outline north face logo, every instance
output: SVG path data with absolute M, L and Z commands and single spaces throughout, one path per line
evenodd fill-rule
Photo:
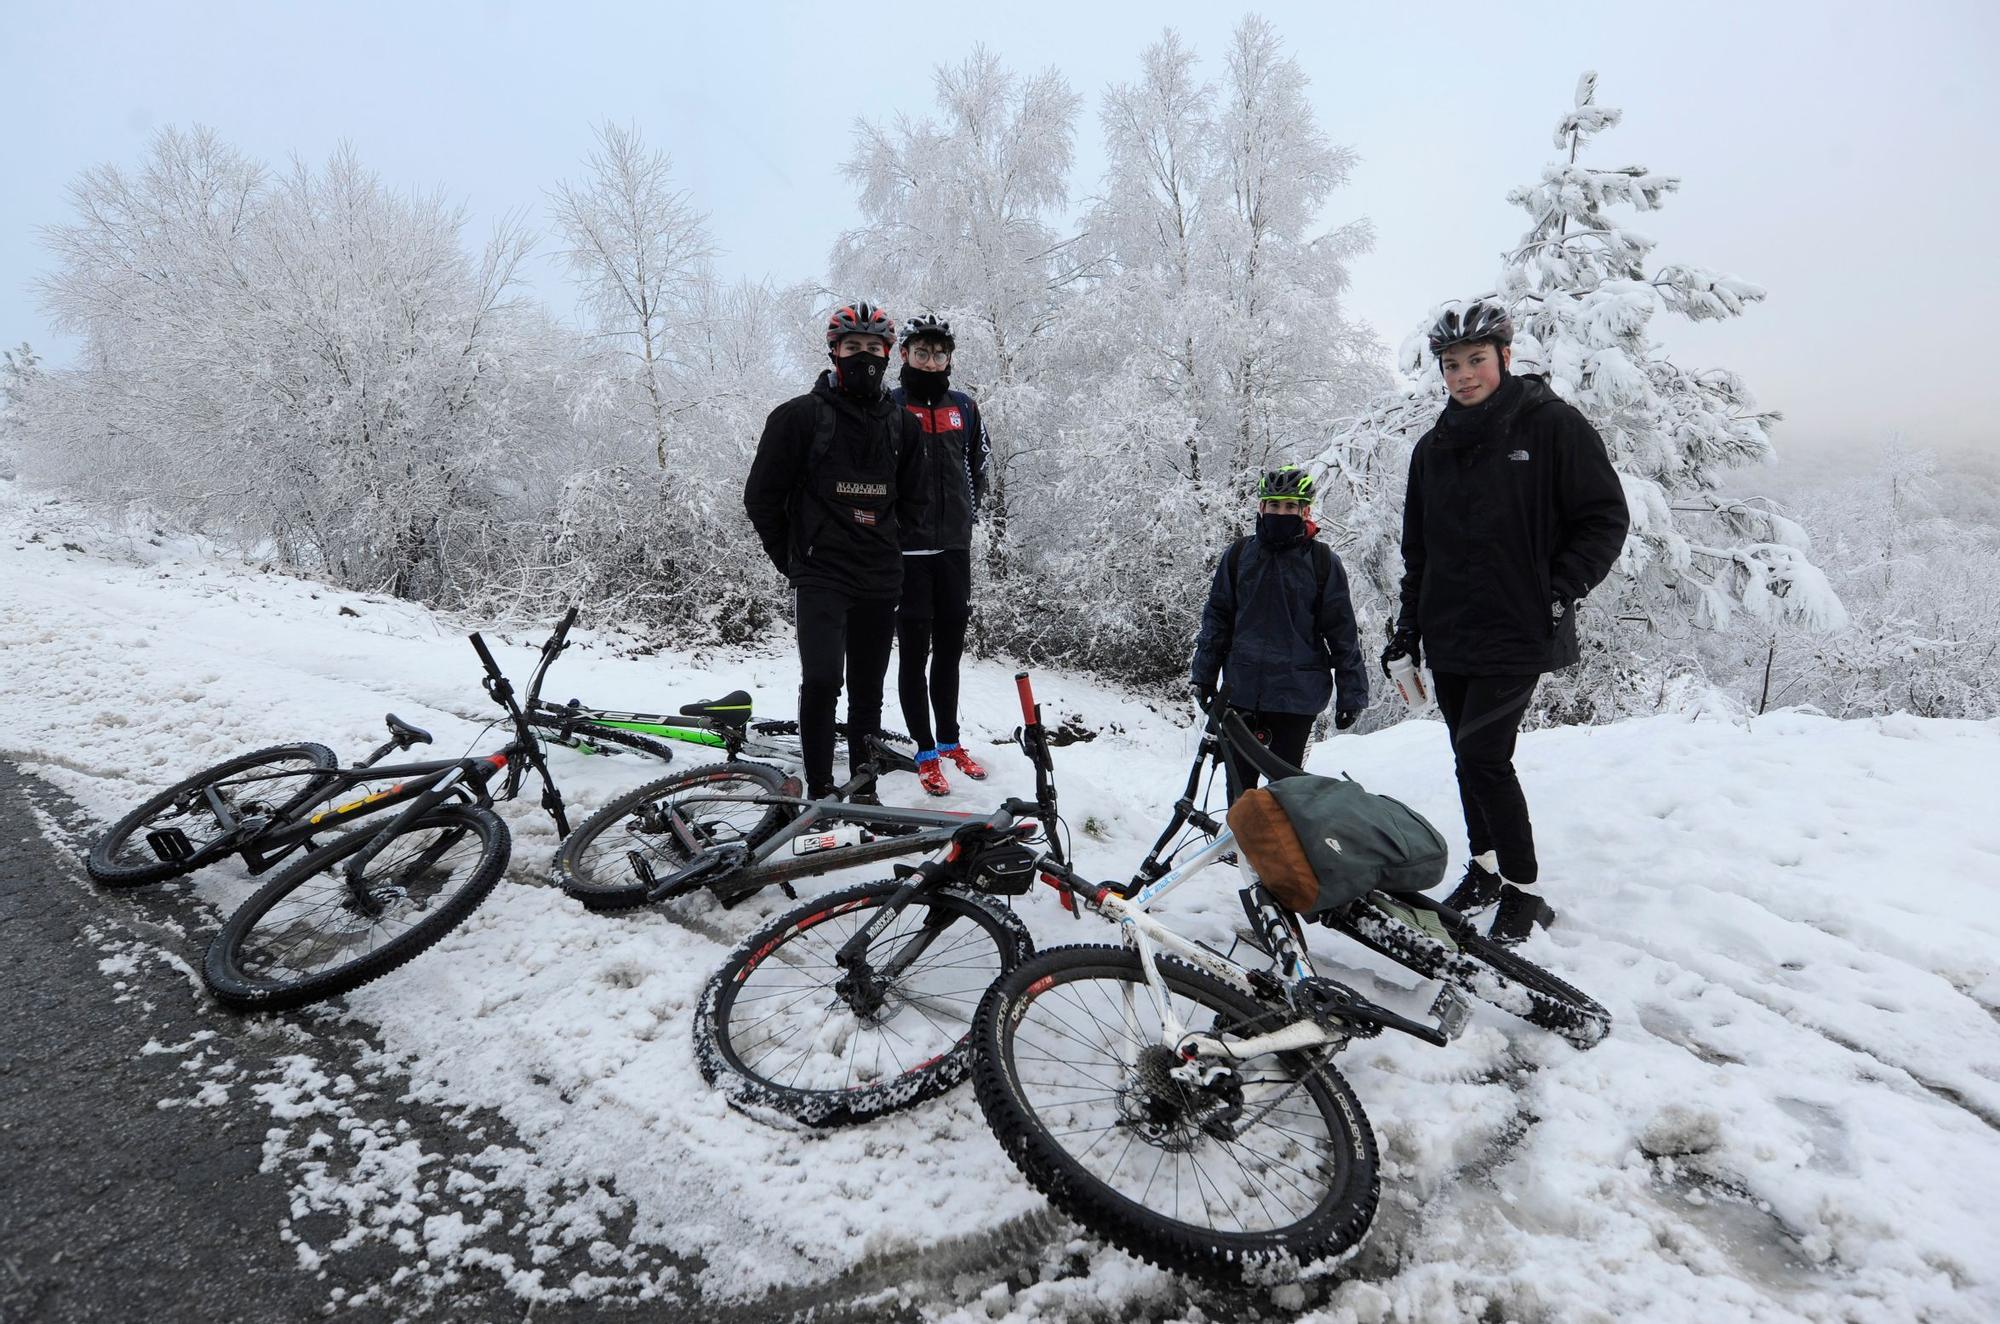
M 1522 462 L 1530 461 L 1531 457 L 1529 451 L 1518 449 L 1509 453 L 1508 457 L 1509 461 Z
M 1323 838 L 1326 845 L 1337 853 L 1344 853 L 1341 845 L 1339 841 L 1331 836 Z

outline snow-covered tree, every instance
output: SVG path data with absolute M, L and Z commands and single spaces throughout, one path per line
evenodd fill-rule
M 11 478 L 16 474 L 11 458 L 21 438 L 28 430 L 30 402 L 42 373 L 40 358 L 27 342 L 22 342 L 16 348 L 0 351 L 0 477 Z
M 1637 165 L 1602 169 L 1579 159 L 1595 135 L 1618 124 L 1622 112 L 1597 104 L 1595 74 L 1585 74 L 1554 135 L 1565 156 L 1508 197 L 1530 216 L 1529 228 L 1506 258 L 1495 289 L 1477 296 L 1504 301 L 1515 319 L 1514 370 L 1547 373 L 1556 393 L 1577 406 L 1598 430 L 1624 483 L 1634 527 L 1613 574 L 1594 599 L 1584 689 L 1616 690 L 1645 659 L 1688 663 L 1694 651 L 1685 626 L 1721 631 L 1741 612 L 1764 629 L 1779 622 L 1828 631 L 1846 620 L 1838 597 L 1810 558 L 1810 539 L 1769 502 L 1722 498 L 1715 492 L 1725 471 L 1768 457 L 1774 413 L 1760 410 L 1736 373 L 1683 367 L 1659 340 L 1654 318 L 1662 312 L 1696 321 L 1739 316 L 1766 293 L 1747 281 L 1686 264 L 1655 265 L 1652 238 L 1627 226 L 1618 210 L 1654 211 L 1680 182 Z M 1399 366 L 1413 385 L 1381 398 L 1319 458 L 1353 500 L 1362 563 L 1384 598 L 1392 597 L 1401 562 L 1394 549 L 1408 452 L 1446 400 L 1425 342 L 1428 316 L 1403 343 Z M 1586 693 L 1569 711 L 1591 710 Z
M 1332 145 L 1305 96 L 1305 77 L 1269 25 L 1253 17 L 1238 25 L 1213 83 L 1201 79 L 1194 52 L 1170 30 L 1143 52 L 1135 80 L 1109 89 L 1100 108 L 1109 161 L 1078 249 L 1084 277 L 1063 328 L 1061 361 L 1050 371 L 1079 406 L 1058 419 L 1051 491 L 1037 503 L 1036 576 L 1070 611 L 1018 622 L 1047 641 L 1129 674 L 1161 677 L 1181 670 L 1216 556 L 1244 524 L 1257 471 L 1315 453 L 1333 419 L 1350 412 L 1386 379 L 1370 358 L 1373 340 L 1345 317 L 1340 301 L 1348 259 L 1366 245 L 1365 224 L 1323 231 L 1319 214 L 1352 165 L 1352 153 Z
M 77 218 L 48 232 L 61 264 L 43 288 L 58 327 L 84 339 L 79 364 L 50 374 L 35 419 L 34 468 L 109 501 L 144 501 L 163 517 L 236 536 L 261 555 L 337 582 L 411 596 L 449 596 L 464 548 L 484 544 L 505 512 L 501 481 L 516 447 L 536 443 L 552 429 L 544 397 L 511 391 L 533 342 L 511 293 L 529 238 L 518 225 L 502 224 L 478 257 L 462 248 L 463 214 L 436 196 L 393 194 L 344 147 L 316 171 L 301 163 L 274 177 L 203 130 L 161 132 L 137 175 L 108 165 L 86 172 L 72 189 Z
M 668 378 L 686 334 L 690 301 L 716 286 L 705 265 L 712 251 L 704 217 L 673 184 L 671 159 L 666 153 L 647 148 L 637 130 L 606 123 L 596 129 L 596 147 L 586 160 L 587 175 L 583 183 L 560 183 L 551 195 L 556 223 L 568 246 L 565 255 L 583 290 L 585 305 L 596 319 L 593 331 L 617 356 L 637 400 L 637 424 L 651 440 L 659 466 L 666 468 L 676 393 Z

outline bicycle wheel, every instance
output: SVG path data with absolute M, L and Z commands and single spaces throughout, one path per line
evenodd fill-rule
M 207 949 L 203 979 L 221 1002 L 240 1009 L 285 1010 L 350 991 L 405 963 L 433 945 L 480 903 L 502 875 L 510 853 L 510 833 L 502 820 L 489 809 L 449 804 L 429 811 L 401 829 L 367 864 L 360 884 L 372 904 L 368 911 L 357 904 L 344 863 L 379 834 L 381 827 L 360 826 L 282 871 L 231 916 Z
M 280 818 L 311 802 L 333 779 L 311 773 L 336 769 L 339 761 L 331 749 L 314 742 L 297 742 L 258 750 L 210 767 L 149 799 L 110 827 L 87 851 L 87 874 L 106 887 L 131 887 L 183 875 L 195 867 L 182 861 L 159 859 L 145 839 L 152 832 L 180 832 L 196 851 L 219 836 L 219 828 L 205 793 L 214 788 L 232 812 L 240 816 L 262 814 Z
M 1171 1270 L 1223 1281 L 1263 1280 L 1356 1247 L 1372 1222 L 1379 1194 L 1376 1145 L 1371 1127 L 1349 1086 L 1324 1056 L 1300 1053 L 1266 1056 L 1236 1065 L 1234 1078 L 1193 1085 L 1172 1074 L 1183 1060 L 1169 1043 L 1137 955 L 1121 947 L 1079 946 L 1044 951 L 996 982 L 979 1009 L 975 1032 L 977 1097 L 994 1135 L 1027 1178 L 1065 1213 L 1130 1252 Z M 1292 1014 L 1260 1005 L 1202 972 L 1171 959 L 1157 964 L 1173 1011 L 1191 1031 L 1248 1035 L 1275 1028 Z
M 1496 1007 L 1554 1033 L 1581 1050 L 1591 1048 L 1609 1033 L 1613 1019 L 1605 1008 L 1558 977 L 1478 933 L 1470 922 L 1447 911 L 1432 910 L 1450 936 L 1456 951 L 1429 933 L 1398 918 L 1391 908 L 1399 901 L 1373 892 L 1334 917 L 1332 925 L 1372 949 L 1426 977 L 1446 981 Z
M 676 753 L 668 743 L 644 735 L 582 721 L 536 713 L 527 715 L 527 720 L 545 742 L 575 750 L 586 755 L 616 755 L 628 751 L 646 755 L 662 763 L 671 763 Z
M 842 890 L 800 907 L 746 940 L 707 984 L 694 1024 L 697 1060 L 704 1078 L 746 1111 L 770 1110 L 812 1128 L 841 1127 L 919 1104 L 951 1090 L 970 1070 L 972 1021 L 987 987 L 1032 954 L 1032 939 L 1013 911 L 978 894 L 947 888 L 917 894 L 886 925 L 867 947 L 864 964 L 845 972 L 835 961 L 840 948 L 880 913 L 904 884 L 892 879 Z
M 593 911 L 610 912 L 633 908 L 646 902 L 649 885 L 631 862 L 635 852 L 658 875 L 673 873 L 690 859 L 668 824 L 664 810 L 671 805 L 698 839 L 709 846 L 736 842 L 755 847 L 781 828 L 791 817 L 785 806 L 754 803 L 743 798 L 781 794 L 785 778 L 778 769 L 757 763 L 737 762 L 702 766 L 638 787 L 601 808 L 571 833 L 555 856 L 554 877 L 563 890 Z

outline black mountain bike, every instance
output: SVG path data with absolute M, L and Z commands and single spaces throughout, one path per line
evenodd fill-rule
M 1063 846 L 1046 831 L 1058 809 L 1047 743 L 1025 674 L 1016 679 L 1029 720 L 1015 736 L 1038 772 L 1035 800 L 1008 799 L 987 817 L 926 834 L 934 853 L 920 865 L 896 865 L 893 877 L 820 897 L 777 919 L 747 938 L 708 982 L 698 1006 L 694 1039 L 702 1075 L 741 1110 L 821 1129 L 849 1125 L 922 1103 L 955 1087 L 972 1069 L 972 1023 L 985 989 L 1033 955 L 1032 939 L 1005 899 L 1032 889 L 1039 843 L 1060 860 Z M 827 806 L 806 804 L 806 815 L 827 811 Z M 908 851 L 916 837 L 894 843 Z
M 107 887 L 129 887 L 181 876 L 220 860 L 238 856 L 255 876 L 302 852 L 231 915 L 206 951 L 203 978 L 219 1000 L 238 1009 L 290 1009 L 352 990 L 415 958 L 468 915 L 501 878 L 510 855 L 510 833 L 491 805 L 517 796 L 530 767 L 542 782 L 541 804 L 563 836 L 570 831 L 561 796 L 548 772 L 539 741 L 483 639 L 475 632 L 469 638 L 484 667 L 483 687 L 511 720 L 515 738 L 489 754 L 384 766 L 388 753 L 431 742 L 430 733 L 388 714 L 389 739 L 359 764 L 343 769 L 326 746 L 304 741 L 257 750 L 211 767 L 156 795 L 122 818 L 88 849 L 89 876 Z M 571 609 L 542 648 L 529 692 L 538 687 L 576 617 Z M 340 831 L 353 822 L 395 809 L 388 822 Z

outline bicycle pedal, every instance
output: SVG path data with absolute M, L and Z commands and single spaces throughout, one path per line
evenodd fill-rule
M 1437 1021 L 1439 1030 L 1447 1040 L 1455 1040 L 1463 1031 L 1470 1017 L 1471 1007 L 1463 992 L 1454 984 L 1446 983 L 1440 989 L 1431 1006 L 1431 1014 Z
M 165 862 L 178 863 L 192 857 L 196 848 L 181 828 L 149 830 L 145 839 L 157 858 Z

